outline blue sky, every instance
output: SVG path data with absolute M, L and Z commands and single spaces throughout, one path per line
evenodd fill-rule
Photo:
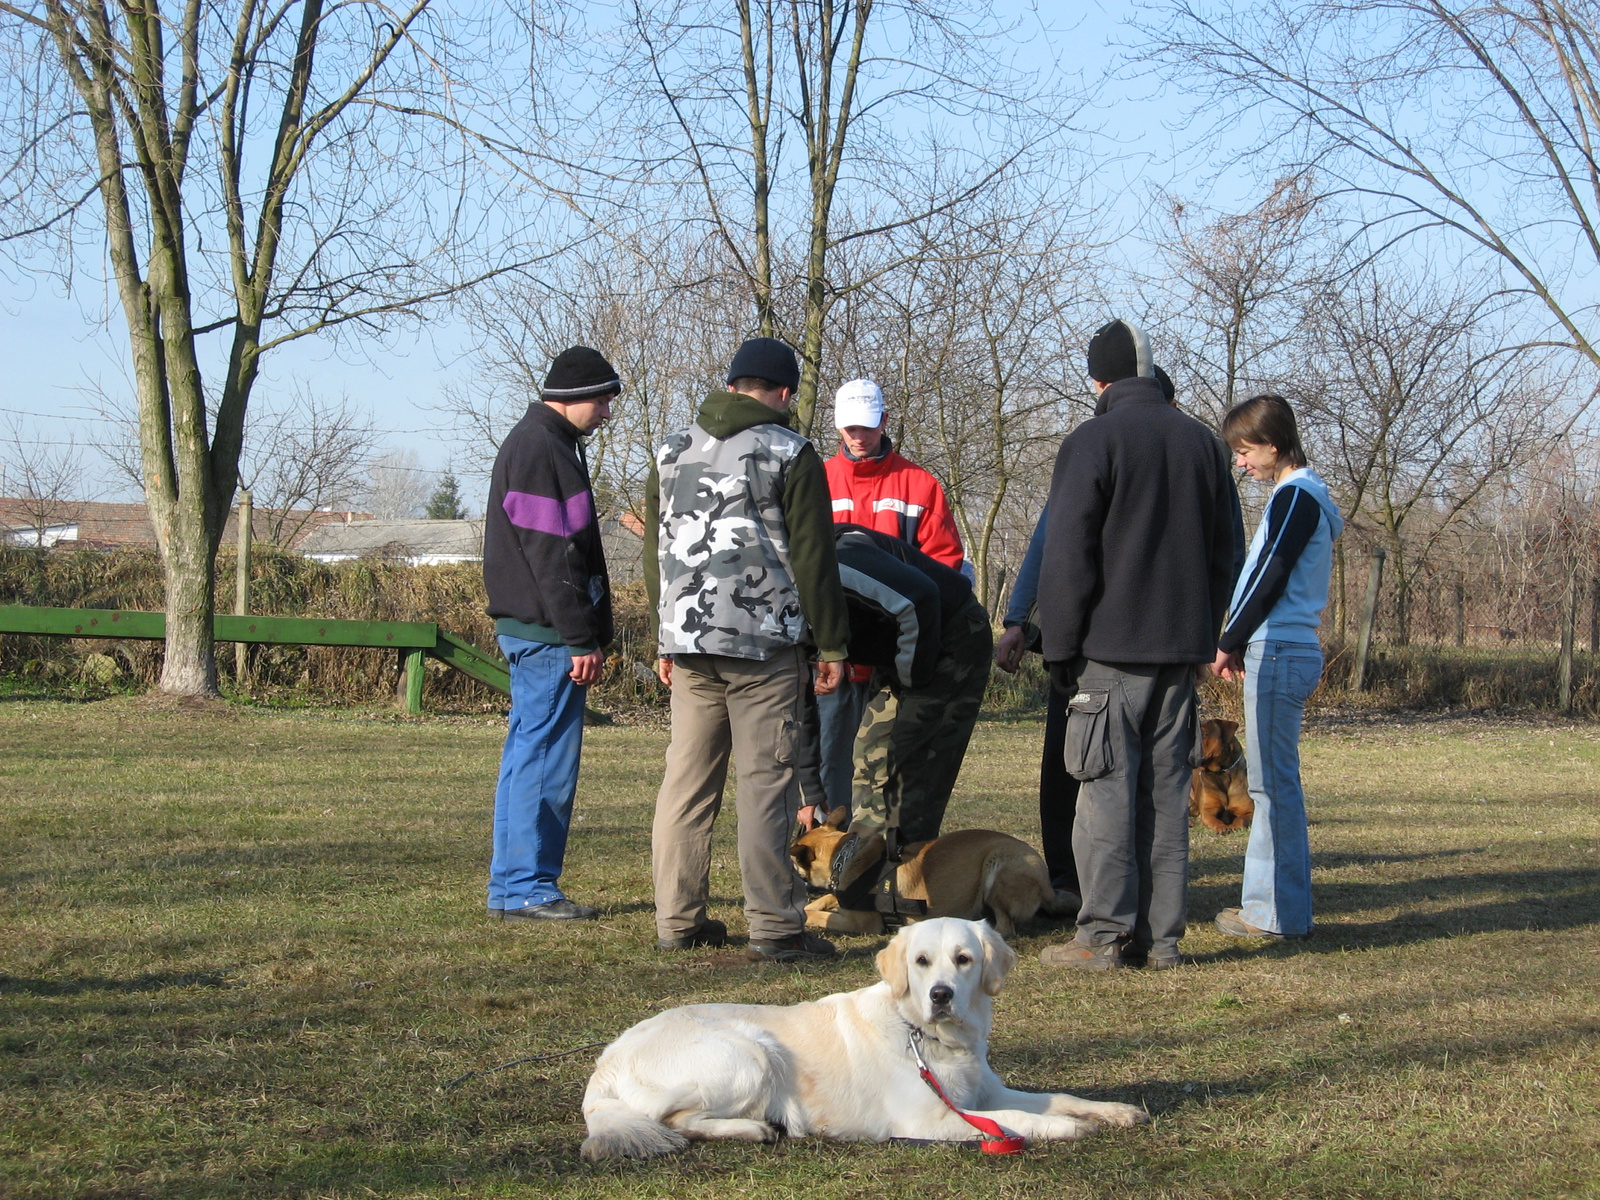
M 9 366 L 0 389 L 0 432 L 14 419 L 28 438 L 89 448 L 108 437 L 108 430 L 95 416 L 97 390 L 123 396 L 128 390 L 121 315 L 105 288 L 87 271 L 77 278 L 69 296 L 56 278 L 13 271 L 0 281 L 0 353 Z M 1182 114 L 1180 99 L 1134 72 L 1118 78 L 1115 42 L 1128 40 L 1122 21 L 1129 10 L 1090 3 L 1062 9 L 1075 15 L 1045 17 L 1056 26 L 1029 38 L 1022 50 L 1025 63 L 1089 74 L 1105 73 L 1100 101 L 1084 120 L 1098 132 L 1086 139 L 1088 152 L 1101 158 L 1094 185 L 1109 198 L 1116 228 L 1136 229 L 1153 184 L 1190 191 L 1215 185 L 1203 181 L 1209 165 L 1186 139 L 1168 128 Z M 391 448 L 413 450 L 428 468 L 443 468 L 448 451 L 438 432 L 440 417 L 430 410 L 450 381 L 469 386 L 473 376 L 469 336 L 462 327 L 445 320 L 433 321 L 423 333 L 341 347 L 309 338 L 271 352 L 254 398 L 265 402 L 303 380 L 325 395 L 343 392 L 370 414 Z M 101 499 L 135 499 L 93 451 L 84 453 L 85 493 Z M 1223 201 L 1245 197 L 1254 190 L 1254 181 L 1240 177 L 1222 180 Z M 1018 16 L 1040 25 L 1026 6 L 1016 5 Z

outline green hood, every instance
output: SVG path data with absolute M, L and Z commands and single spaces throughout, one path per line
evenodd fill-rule
M 705 400 L 696 418 L 696 423 L 715 439 L 724 440 L 746 429 L 763 424 L 777 424 L 792 428 L 789 415 L 778 411 L 751 397 L 731 392 L 713 392 Z

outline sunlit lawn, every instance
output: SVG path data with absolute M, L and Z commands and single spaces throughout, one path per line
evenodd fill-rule
M 843 961 L 821 968 L 750 967 L 737 950 L 670 956 L 654 951 L 646 844 L 665 731 L 621 726 L 590 729 L 567 881 L 571 894 L 605 910 L 598 928 L 493 925 L 482 912 L 490 794 L 502 728 L 488 719 L 406 721 L 335 713 L 196 715 L 152 712 L 131 699 L 79 704 L 0 700 L 0 1195 L 51 1197 L 472 1196 L 873 1197 L 1548 1196 L 1600 1194 L 1600 787 L 1600 729 L 1472 722 L 1326 729 L 1306 742 L 1321 931 L 1304 946 L 1239 947 L 1210 928 L 1209 917 L 1236 897 L 1244 841 L 1195 835 L 1188 966 L 1176 972 L 1062 975 L 1033 957 L 1061 928 L 1041 924 L 1019 940 L 1023 960 L 998 1004 L 994 1061 L 1015 1083 L 1145 1103 L 1153 1125 L 995 1160 L 960 1147 L 714 1144 L 656 1163 L 592 1166 L 579 1162 L 580 1097 L 595 1050 L 443 1085 L 467 1072 L 606 1039 L 661 1006 L 715 999 L 782 1003 L 866 984 L 878 939 L 842 939 Z M 982 725 L 946 827 L 990 826 L 1032 838 L 1038 723 Z M 716 912 L 742 933 L 729 810 L 716 857 Z

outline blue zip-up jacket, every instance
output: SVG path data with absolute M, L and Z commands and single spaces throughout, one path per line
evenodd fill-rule
M 1252 541 L 1244 569 L 1235 587 L 1219 649 L 1234 654 L 1250 642 L 1267 640 L 1316 644 L 1322 615 L 1327 604 L 1332 564 L 1332 546 L 1345 524 L 1322 479 L 1308 467 L 1295 469 L 1277 484 Z

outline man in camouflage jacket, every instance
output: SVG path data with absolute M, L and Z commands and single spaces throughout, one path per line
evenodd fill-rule
M 832 957 L 832 944 L 804 930 L 804 887 L 789 861 L 788 846 L 800 801 L 796 764 L 813 648 L 819 661 L 816 691 L 826 693 L 837 687 L 848 640 L 848 621 L 835 553 L 830 499 L 822 464 L 810 442 L 790 427 L 787 410 L 800 375 L 794 352 L 776 339 L 757 338 L 742 345 L 726 376 L 731 391 L 710 394 L 692 426 L 673 434 L 658 448 L 647 490 L 645 577 L 658 634 L 660 678 L 671 689 L 672 733 L 652 831 L 652 858 L 659 946 L 665 950 L 722 944 L 726 926 L 706 916 L 712 828 L 724 791 L 730 752 L 738 759 L 738 849 L 752 959 L 786 961 Z

